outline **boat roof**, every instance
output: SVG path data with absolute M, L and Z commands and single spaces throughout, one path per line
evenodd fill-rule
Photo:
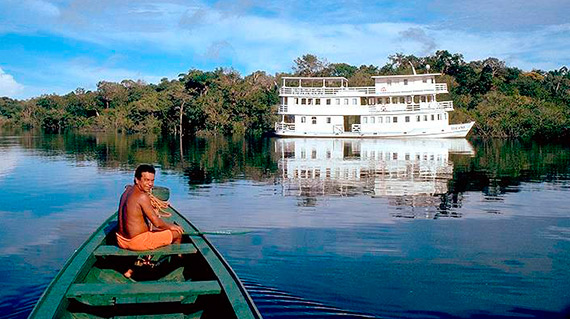
M 282 79 L 287 80 L 343 80 L 347 81 L 349 80 L 344 77 L 282 77 Z
M 428 77 L 441 75 L 441 73 L 427 73 L 423 74 L 418 74 L 398 75 L 385 75 L 377 76 L 373 76 L 371 77 L 375 79 L 388 78 L 401 78 L 420 77 Z

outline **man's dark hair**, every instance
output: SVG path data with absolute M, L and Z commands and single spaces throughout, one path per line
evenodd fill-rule
M 139 181 L 142 177 L 142 173 L 144 172 L 148 172 L 154 174 L 155 174 L 155 169 L 152 165 L 146 164 L 140 164 L 136 169 L 135 174 L 135 178 L 139 179 Z

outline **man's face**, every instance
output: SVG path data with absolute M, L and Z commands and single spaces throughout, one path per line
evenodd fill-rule
M 150 192 L 154 185 L 155 175 L 149 172 L 143 172 L 140 179 L 135 179 L 137 183 L 138 186 L 145 192 Z

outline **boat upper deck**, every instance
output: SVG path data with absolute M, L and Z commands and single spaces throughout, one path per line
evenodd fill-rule
M 435 78 L 440 73 L 432 73 L 430 74 L 396 75 L 388 76 L 373 76 L 376 85 L 369 87 L 349 87 L 347 78 L 341 77 L 283 77 L 279 95 L 286 96 L 379 96 L 402 95 L 411 95 L 434 94 L 448 93 L 447 84 L 443 83 L 435 83 Z

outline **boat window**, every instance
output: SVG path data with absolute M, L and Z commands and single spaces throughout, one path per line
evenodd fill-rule
M 416 117 L 416 121 L 419 122 L 421 121 L 421 119 L 420 115 L 417 115 Z
M 428 116 L 426 115 L 424 115 L 424 121 L 428 121 Z
M 421 102 L 426 102 L 426 96 L 421 96 Z
M 397 123 L 398 121 L 398 117 L 394 116 L 392 120 L 394 122 L 392 123 Z
M 315 117 L 310 118 L 312 119 L 312 124 L 317 124 L 317 118 Z
M 329 124 L 331 123 L 331 117 L 326 117 L 326 123 Z
M 433 121 L 435 118 L 434 114 L 431 114 L 431 120 Z
M 349 101 L 349 99 L 344 99 L 344 104 L 346 105 L 350 104 L 348 103 Z
M 301 117 L 301 123 L 306 123 L 306 117 L 302 116 L 304 117 Z
M 382 123 L 383 122 L 383 118 L 382 117 L 378 117 L 378 123 Z
M 316 157 L 317 153 L 315 149 L 313 149 L 311 153 L 311 157 L 312 159 L 316 159 Z
M 412 103 L 412 96 L 408 96 L 406 97 L 407 103 Z
M 402 95 L 402 97 L 400 97 L 400 103 L 403 104 L 405 103 L 405 99 Z
M 375 117 L 370 117 L 370 123 L 374 124 L 375 122 Z
M 392 85 L 392 81 L 390 80 L 388 80 L 387 83 L 388 86 L 391 86 Z
M 389 97 L 385 99 L 385 104 L 390 104 L 391 102 L 391 98 Z
M 381 98 L 377 98 L 377 99 L 376 103 L 379 104 L 383 104 L 382 100 L 383 102 L 383 99 Z
M 416 104 L 420 102 L 420 96 L 414 96 L 413 99 L 414 99 L 414 103 L 416 103 Z
M 434 81 L 434 78 L 431 78 L 431 82 L 433 85 Z
M 404 85 L 408 85 L 408 79 L 404 79 Z
M 367 122 L 368 117 L 367 119 L 367 117 L 363 117 L 362 119 L 364 124 L 368 123 Z
M 444 118 L 447 119 L 447 113 L 444 113 Z
M 410 122 L 410 117 L 409 116 L 405 116 L 405 122 Z
M 386 123 L 390 123 L 390 117 L 387 116 L 386 119 Z
M 321 100 L 322 99 L 318 98 L 316 99 L 315 100 L 315 105 L 320 105 L 321 104 Z
M 357 99 L 355 98 L 352 99 L 352 104 L 355 105 L 357 105 Z
M 301 104 L 304 105 L 306 104 L 306 99 L 304 98 L 301 99 Z
M 314 100 L 311 99 L 307 99 L 307 103 L 308 105 L 312 105 L 312 101 Z
M 422 80 L 423 83 L 427 83 L 427 79 L 425 78 L 423 79 Z
M 430 94 L 428 97 L 427 95 L 428 102 L 432 102 L 432 97 Z
M 295 104 L 298 105 L 299 103 L 299 98 L 295 98 Z
M 331 99 L 326 99 L 326 105 L 330 105 L 331 103 Z
M 340 99 L 334 99 L 336 100 L 336 104 L 339 105 L 340 105 Z
M 437 120 L 441 120 L 441 114 L 437 114 Z

